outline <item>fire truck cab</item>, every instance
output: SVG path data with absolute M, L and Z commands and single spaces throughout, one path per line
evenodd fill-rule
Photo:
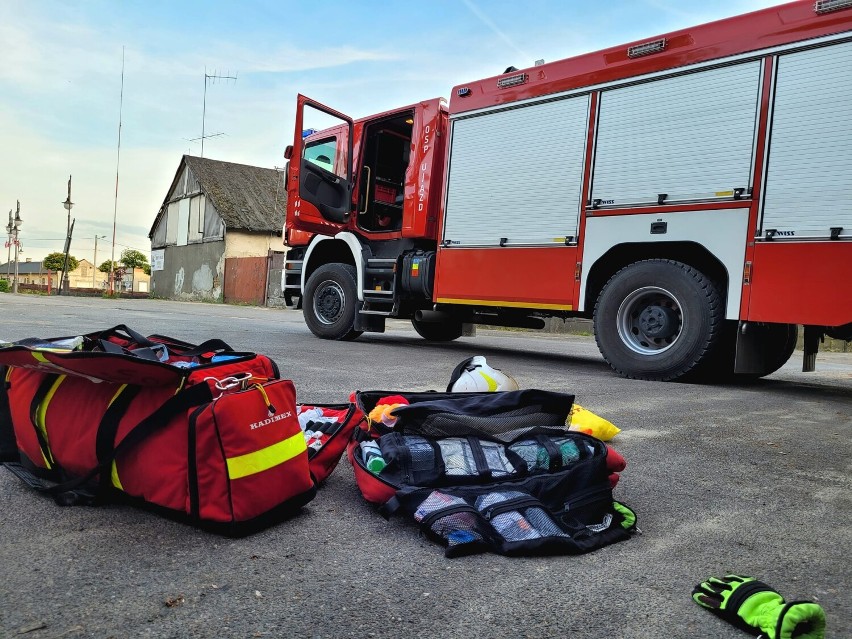
M 318 337 L 350 340 L 365 331 L 383 331 L 386 317 L 410 319 L 418 333 L 429 340 L 455 340 L 469 323 L 541 328 L 546 317 L 589 317 L 603 358 L 621 375 L 652 380 L 767 375 L 786 363 L 796 344 L 799 324 L 804 326 L 805 370 L 812 370 L 822 335 L 852 339 L 852 95 L 852 0 L 820 0 L 795 2 L 621 46 L 455 86 L 449 106 L 438 98 L 356 121 L 300 95 L 288 181 L 286 291 L 301 296 L 306 323 Z M 307 111 L 335 120 L 320 132 L 305 129 Z

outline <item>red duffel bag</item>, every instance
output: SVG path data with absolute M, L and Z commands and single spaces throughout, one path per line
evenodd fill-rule
M 7 397 L 6 420 L 13 430 L 19 458 L 5 465 L 32 486 L 53 495 L 60 504 L 92 503 L 120 497 L 221 534 L 246 535 L 287 517 L 315 496 L 315 485 L 309 468 L 307 445 L 297 417 L 293 382 L 281 379 L 273 361 L 260 354 L 236 352 L 218 339 L 197 346 L 162 336 L 144 337 L 122 325 L 111 330 L 71 339 L 29 340 L 0 349 L 0 364 L 9 367 L 4 377 Z

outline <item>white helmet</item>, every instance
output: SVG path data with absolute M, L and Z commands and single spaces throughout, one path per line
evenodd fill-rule
M 454 369 L 447 390 L 449 392 L 487 392 L 520 390 L 515 379 L 492 367 L 486 362 L 486 358 L 482 356 L 474 356 L 463 361 Z

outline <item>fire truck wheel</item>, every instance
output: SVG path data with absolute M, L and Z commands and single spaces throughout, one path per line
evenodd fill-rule
M 721 337 L 724 312 L 721 297 L 714 283 L 701 272 L 683 263 L 671 260 L 655 259 L 630 264 L 619 271 L 607 282 L 598 298 L 594 312 L 595 337 L 601 353 L 614 370 L 625 377 L 656 381 L 669 381 L 695 376 L 706 362 Z
M 412 324 L 415 330 L 420 336 L 429 341 L 440 342 L 445 342 L 452 341 L 458 338 L 462 335 L 463 329 L 461 321 L 435 322 L 424 322 L 412 319 Z
M 357 305 L 356 271 L 352 265 L 333 263 L 320 266 L 309 278 L 305 288 L 303 312 L 307 326 L 317 336 L 325 339 L 342 340 L 356 339 L 362 332 L 353 329 Z

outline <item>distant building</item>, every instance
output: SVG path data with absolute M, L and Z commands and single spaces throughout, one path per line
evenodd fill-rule
M 19 284 L 31 284 L 47 286 L 49 279 L 51 288 L 54 289 L 58 286 L 61 273 L 56 271 L 49 271 L 44 268 L 41 261 L 32 261 L 30 257 L 18 262 L 18 272 Z M 15 275 L 15 266 L 14 262 L 0 264 L 0 279 L 8 281 L 11 285 Z
M 145 293 L 150 292 L 150 286 L 151 276 L 145 273 L 142 268 L 126 269 L 122 269 L 121 288 L 121 292 L 126 292 Z
M 89 261 L 85 259 L 79 259 L 77 268 L 68 272 L 68 279 L 70 288 L 100 288 L 102 283 L 104 274 L 98 271 L 96 267 Z
M 285 174 L 275 170 L 184 155 L 149 233 L 152 251 L 151 294 L 156 297 L 176 299 L 258 303 L 263 305 L 265 299 L 267 264 L 271 251 L 283 251 L 282 231 L 286 206 Z

